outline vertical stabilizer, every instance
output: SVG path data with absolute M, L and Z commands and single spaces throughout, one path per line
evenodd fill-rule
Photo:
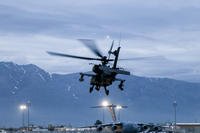
M 120 49 L 122 47 L 118 47 L 118 49 L 113 52 L 113 53 L 115 57 L 114 64 L 113 63 L 113 68 L 116 68 L 117 67 L 117 63 L 119 55 Z
M 113 105 L 108 107 L 110 112 L 112 116 L 113 122 L 116 122 L 118 120 L 116 119 L 115 106 Z

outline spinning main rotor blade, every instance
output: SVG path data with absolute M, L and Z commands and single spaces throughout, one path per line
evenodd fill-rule
M 125 61 L 138 60 L 162 60 L 166 59 L 162 56 L 153 56 L 151 57 L 139 57 L 131 58 L 123 59 L 119 59 L 119 61 Z
M 86 57 L 71 55 L 65 54 L 53 52 L 47 51 L 47 53 L 54 56 L 67 57 L 80 59 L 87 60 L 97 60 L 102 61 L 102 59 L 100 58 L 94 58 Z
M 113 48 L 114 42 L 114 41 L 113 39 L 111 46 L 109 50 L 109 55 L 111 53 Z
M 114 40 L 113 40 L 110 48 L 108 52 L 109 56 L 108 57 L 110 60 L 110 56 L 112 53 L 113 46 L 114 44 Z
M 86 39 L 77 39 L 90 49 L 93 53 L 99 57 L 103 57 L 103 56 L 99 49 L 98 49 L 96 44 L 94 40 Z

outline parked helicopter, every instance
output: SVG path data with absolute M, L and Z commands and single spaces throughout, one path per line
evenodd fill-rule
M 105 90 L 106 95 L 109 95 L 109 90 L 106 88 L 109 86 L 115 81 L 119 81 L 120 82 L 118 86 L 120 90 L 124 91 L 124 84 L 125 80 L 123 79 L 118 78 L 115 76 L 119 74 L 126 75 L 130 75 L 130 72 L 118 67 L 117 66 L 121 46 L 120 48 L 120 46 L 115 50 L 113 50 L 114 42 L 113 40 L 110 48 L 108 52 L 108 56 L 103 56 L 103 55 L 97 47 L 97 46 L 94 40 L 86 39 L 77 39 L 81 42 L 93 52 L 98 58 L 85 57 L 81 56 L 72 55 L 54 52 L 47 51 L 48 54 L 56 56 L 67 57 L 85 60 L 95 61 L 93 60 L 100 61 L 102 62 L 99 64 L 94 64 L 92 70 L 94 73 L 95 74 L 84 73 L 80 73 L 80 77 L 79 81 L 81 82 L 84 81 L 84 76 L 86 76 L 91 77 L 90 84 L 91 86 L 89 90 L 90 94 L 94 89 L 95 88 L 98 92 L 102 86 Z M 138 57 L 140 58 L 134 58 L 130 59 L 131 60 L 137 60 L 143 57 Z M 114 59 L 110 59 L 111 55 L 115 56 L 114 57 Z M 110 62 L 114 62 L 112 66 L 110 66 Z M 129 60 L 129 59 L 121 59 L 124 60 Z

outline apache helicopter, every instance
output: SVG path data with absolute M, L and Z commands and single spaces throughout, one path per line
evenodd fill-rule
M 77 39 L 81 42 L 93 52 L 98 58 L 85 57 L 81 56 L 72 55 L 54 52 L 47 51 L 48 54 L 56 56 L 67 57 L 85 60 L 95 61 L 93 60 L 100 61 L 102 62 L 99 64 L 94 64 L 92 70 L 94 73 L 95 74 L 84 73 L 80 73 L 80 77 L 79 81 L 81 82 L 84 81 L 84 76 L 86 76 L 91 77 L 90 84 L 91 86 L 89 90 L 90 94 L 94 89 L 95 88 L 98 92 L 102 86 L 105 90 L 106 95 L 109 95 L 109 90 L 106 88 L 109 86 L 115 81 L 119 81 L 120 82 L 118 86 L 120 90 L 124 91 L 124 84 L 125 80 L 124 79 L 116 78 L 116 75 L 120 74 L 125 75 L 130 75 L 130 71 L 126 71 L 122 68 L 117 67 L 118 60 L 135 60 L 147 58 L 149 57 L 142 57 L 127 59 L 118 59 L 119 57 L 120 49 L 121 47 L 120 46 L 115 50 L 113 50 L 114 42 L 113 40 L 110 48 L 108 52 L 108 56 L 103 56 L 103 55 L 97 47 L 97 46 L 94 40 L 86 39 Z M 111 55 L 115 56 L 114 57 L 114 59 L 110 59 Z M 110 66 L 110 62 L 114 62 L 112 66 Z
M 125 89 L 123 88 L 125 80 L 124 79 L 116 78 L 116 76 L 117 74 L 130 75 L 130 71 L 126 71 L 122 68 L 118 68 L 117 65 L 120 49 L 121 48 L 120 46 L 115 50 L 113 52 L 114 40 L 112 43 L 109 51 L 108 52 L 108 56 L 103 56 L 99 49 L 97 47 L 94 41 L 95 40 L 83 39 L 77 39 L 81 42 L 91 50 L 98 58 L 85 57 L 73 55 L 59 53 L 47 51 L 48 54 L 56 56 L 67 57 L 80 59 L 85 60 L 94 60 L 101 61 L 101 64 L 94 64 L 92 70 L 94 73 L 95 74 L 81 73 L 80 72 L 80 77 L 79 81 L 84 81 L 84 76 L 88 76 L 91 77 L 90 84 L 91 86 L 89 90 L 90 94 L 92 92 L 94 88 L 98 91 L 99 91 L 101 87 L 104 87 L 106 95 L 109 95 L 109 91 L 106 86 L 110 86 L 114 81 L 119 81 L 120 83 L 118 86 L 120 90 L 121 90 Z M 111 54 L 112 56 L 113 54 L 115 58 L 114 59 L 110 59 Z M 112 66 L 109 65 L 109 62 L 114 62 Z

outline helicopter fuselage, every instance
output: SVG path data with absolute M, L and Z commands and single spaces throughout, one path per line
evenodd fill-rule
M 93 75 L 90 81 L 90 84 L 93 85 L 97 86 L 97 88 L 100 87 L 105 87 L 111 85 L 113 81 L 114 81 L 117 74 L 116 72 L 113 72 L 111 67 L 104 65 L 105 66 L 101 65 L 94 65 L 93 69 L 92 69 L 95 74 L 94 77 Z

